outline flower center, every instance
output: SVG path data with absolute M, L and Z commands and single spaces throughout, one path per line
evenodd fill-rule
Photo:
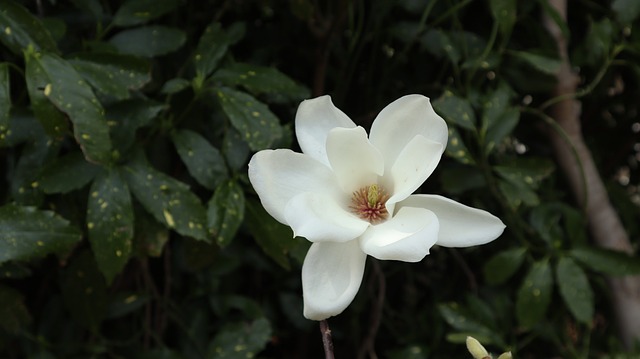
M 350 210 L 360 218 L 374 224 L 378 223 L 388 218 L 388 214 L 385 205 L 390 196 L 386 192 L 383 187 L 376 184 L 372 184 L 361 188 L 353 192 Z

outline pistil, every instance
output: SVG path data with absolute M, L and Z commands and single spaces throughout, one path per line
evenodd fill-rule
M 358 217 L 371 223 L 376 224 L 387 219 L 388 215 L 385 205 L 389 197 L 384 188 L 376 184 L 372 184 L 361 188 L 353 192 L 352 201 L 350 208 Z

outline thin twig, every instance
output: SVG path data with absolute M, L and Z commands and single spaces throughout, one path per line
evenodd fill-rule
M 373 272 L 372 281 L 377 279 L 378 283 L 378 288 L 376 300 L 374 301 L 371 313 L 371 322 L 369 331 L 358 353 L 358 359 L 364 359 L 367 353 L 371 359 L 377 359 L 378 357 L 375 351 L 375 340 L 380 326 L 386 291 L 386 281 L 378 261 L 373 259 L 372 264 Z
M 325 354 L 325 359 L 334 359 L 333 347 L 333 343 L 330 329 L 326 319 L 321 321 L 320 322 L 320 329 L 322 336 L 323 345 Z

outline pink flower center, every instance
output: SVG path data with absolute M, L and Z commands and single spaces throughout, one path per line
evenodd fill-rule
M 386 192 L 384 188 L 376 184 L 372 184 L 361 188 L 353 192 L 352 196 L 352 200 L 350 208 L 354 214 L 355 214 L 360 218 L 367 221 L 372 224 L 376 224 L 387 219 L 388 215 L 385 205 L 390 196 Z

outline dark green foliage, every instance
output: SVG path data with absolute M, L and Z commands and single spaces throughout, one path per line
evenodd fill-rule
M 380 109 L 403 94 L 425 94 L 449 126 L 449 139 L 443 161 L 419 192 L 440 194 L 498 215 L 508 227 L 502 236 L 490 245 L 467 249 L 434 248 L 421 263 L 369 262 L 358 296 L 342 314 L 330 320 L 338 358 L 363 357 L 370 349 L 387 358 L 461 358 L 467 355 L 463 342 L 471 334 L 494 352 L 511 350 L 516 358 L 576 358 L 623 357 L 605 276 L 640 275 L 639 257 L 594 246 L 583 209 L 576 205 L 546 134 L 559 130 L 546 111 L 558 99 L 552 91 L 561 62 L 555 42 L 544 26 L 543 15 L 568 39 L 571 65 L 578 72 L 583 134 L 636 250 L 640 235 L 639 184 L 640 12 L 639 1 L 570 2 L 568 22 L 545 0 L 260 1 L 108 0 L 37 1 L 0 0 L 0 358 L 109 358 L 320 358 L 322 350 L 317 323 L 303 319 L 300 272 L 309 243 L 266 213 L 247 179 L 247 163 L 257 150 L 288 147 L 297 151 L 293 126 L 297 105 L 304 99 L 325 94 L 359 125 L 368 128 Z M 373 338 L 374 348 L 364 347 Z

